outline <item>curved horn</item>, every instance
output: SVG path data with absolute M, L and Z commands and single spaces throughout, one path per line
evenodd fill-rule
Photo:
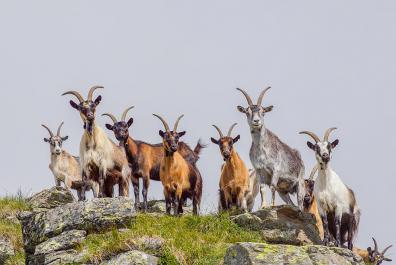
M 336 130 L 338 128 L 334 127 L 331 127 L 333 128 L 329 128 L 325 133 L 324 137 L 324 141 L 326 141 L 327 142 L 332 131 Z
M 223 138 L 223 134 L 221 130 L 215 125 L 211 125 L 218 131 L 220 138 Z
M 319 168 L 319 164 L 316 164 L 312 170 L 309 177 L 309 180 L 314 180 L 314 177 Z
M 227 134 L 228 137 L 232 136 L 231 135 L 231 133 L 234 128 L 237 124 L 238 123 L 234 123 L 230 128 Z
M 52 132 L 46 125 L 42 124 L 40 125 L 45 128 L 45 130 L 46 128 L 49 133 L 51 138 L 52 137 L 54 136 Z
M 314 139 L 316 143 L 320 142 L 320 139 L 315 133 L 307 131 L 303 131 L 298 134 L 306 134 L 310 136 Z
M 122 113 L 121 120 L 121 121 L 125 121 L 126 116 L 129 110 L 133 109 L 135 107 L 133 106 L 130 107 L 123 111 L 125 112 Z
M 261 92 L 258 98 L 257 102 L 257 106 L 261 106 L 263 98 L 265 94 L 271 87 L 270 86 L 268 87 Z
M 93 93 L 96 89 L 103 88 L 105 87 L 102 86 L 95 86 L 91 87 L 88 93 L 88 95 L 87 100 L 88 100 L 92 101 Z
M 372 240 L 373 238 L 374 246 L 374 251 L 377 252 L 378 252 L 378 246 L 377 242 L 373 236 Z
M 249 106 L 252 106 L 253 104 L 253 103 L 249 95 L 243 90 L 239 88 L 235 88 L 242 93 L 243 93 L 243 94 L 245 97 L 247 101 Z
M 68 91 L 62 94 L 62 96 L 63 96 L 68 94 L 73 95 L 78 99 L 80 103 L 84 102 L 84 100 L 80 93 L 76 91 Z
M 184 114 L 180 115 L 182 116 L 179 116 L 174 125 L 174 127 L 173 132 L 177 132 L 177 129 L 179 122 L 181 119 L 182 118 L 184 117 Z
M 154 116 L 160 119 L 163 124 L 165 128 L 166 132 L 170 132 L 169 126 L 168 125 L 164 119 L 160 116 L 156 114 L 153 114 Z
M 61 129 L 64 123 L 63 121 L 62 121 L 57 130 L 57 136 L 60 136 Z
M 107 116 L 111 118 L 114 124 L 118 122 L 117 121 L 116 117 L 112 114 L 108 113 L 105 113 L 100 116 Z
M 389 245 L 391 246 L 386 247 L 381 254 L 381 255 L 385 255 L 386 251 L 392 247 L 394 245 Z

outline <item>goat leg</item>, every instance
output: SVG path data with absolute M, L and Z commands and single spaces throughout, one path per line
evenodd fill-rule
M 139 179 L 136 175 L 132 175 L 131 181 L 133 186 L 135 198 L 135 208 L 136 210 L 139 209 L 140 205 L 139 188 Z
M 353 248 L 353 244 L 354 228 L 355 216 L 354 214 L 350 214 L 350 216 L 348 224 L 348 249 L 352 250 Z
M 320 213 L 321 218 L 322 220 L 324 231 L 324 235 L 323 244 L 326 246 L 330 245 L 329 244 L 330 239 L 329 238 L 330 234 L 329 233 L 329 229 L 327 215 L 326 213 Z
M 172 203 L 170 194 L 164 189 L 164 193 L 166 208 L 166 213 L 170 215 L 172 206 L 171 203 Z
M 149 175 L 145 175 L 143 178 L 143 187 L 142 191 L 143 199 L 143 205 L 142 207 L 143 211 L 147 211 L 147 204 L 148 206 L 147 197 L 149 185 Z
M 262 209 L 266 207 L 267 204 L 266 199 L 265 189 L 266 185 L 264 183 L 260 183 L 260 190 L 261 200 L 261 204 L 260 208 Z
M 104 171 L 105 170 L 101 169 L 99 171 L 99 176 L 98 180 L 99 184 L 99 192 L 98 196 L 99 198 L 103 198 L 104 196 L 104 188 L 105 176 L 106 176 Z

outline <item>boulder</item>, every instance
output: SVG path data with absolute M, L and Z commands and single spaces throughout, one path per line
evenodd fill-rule
M 361 257 L 357 256 L 347 249 L 329 247 L 314 245 L 301 246 L 285 245 L 272 245 L 264 243 L 238 243 L 228 247 L 224 260 L 224 265 L 276 265 L 281 265 L 285 264 L 292 265 L 332 265 L 336 264 L 351 265 L 365 265 Z
M 118 255 L 114 257 L 107 261 L 102 262 L 101 265 L 120 265 L 118 264 L 127 265 L 154 265 L 158 264 L 158 258 L 145 253 L 137 250 L 132 250 L 127 252 Z
M 83 230 L 69 230 L 71 231 L 66 231 L 61 234 L 58 236 L 53 237 L 36 246 L 34 255 L 38 255 L 51 253 L 63 250 L 71 249 L 80 243 L 85 239 L 87 233 Z
M 148 208 L 147 212 L 149 213 L 158 214 L 166 214 L 166 205 L 164 200 L 150 200 L 152 201 L 148 201 L 147 208 Z M 185 205 L 183 208 L 184 214 L 192 214 L 193 210 L 191 205 Z M 170 212 L 173 213 L 173 210 Z
M 302 212 L 296 207 L 286 205 L 267 208 L 265 208 L 253 213 L 246 213 L 234 216 L 232 220 L 240 226 L 249 229 L 256 231 L 260 231 L 264 241 L 269 243 L 280 244 L 302 245 L 313 244 L 321 244 L 319 232 L 316 226 L 316 220 L 312 214 L 308 213 Z
M 84 258 L 84 254 L 86 253 L 79 252 L 73 249 L 70 249 L 66 250 L 58 251 L 46 254 L 36 255 L 35 256 L 29 255 L 26 258 L 26 264 L 29 265 L 36 265 L 49 264 L 53 265 L 64 264 L 83 264 Z
M 75 202 L 75 200 L 72 194 L 69 190 L 62 187 L 57 186 L 52 188 L 44 190 L 34 195 L 28 199 L 28 202 L 34 213 L 35 212 L 39 212 L 44 211 L 55 208 L 62 205 Z
M 69 203 L 60 207 L 29 215 L 20 215 L 23 228 L 23 237 L 26 252 L 33 254 L 35 246 L 51 238 L 59 235 L 65 231 L 73 230 L 98 231 L 103 231 L 110 228 L 119 227 L 123 227 L 132 221 L 136 217 L 136 212 L 130 199 L 123 197 L 116 198 L 106 198 L 94 199 L 90 201 Z
M 8 238 L 0 237 L 0 264 L 4 264 L 2 263 L 9 257 L 14 255 L 14 248 L 11 241 Z

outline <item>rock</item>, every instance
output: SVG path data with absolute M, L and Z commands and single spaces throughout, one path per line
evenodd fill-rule
M 286 205 L 267 208 L 265 208 L 253 213 L 246 213 L 232 217 L 232 220 L 240 226 L 246 228 L 256 231 L 260 231 L 264 241 L 269 243 L 280 244 L 302 245 L 313 244 L 321 244 L 318 230 L 316 226 L 316 220 L 312 214 L 299 211 L 299 209 L 295 207 Z
M 87 233 L 83 230 L 72 230 L 64 232 L 58 236 L 51 238 L 35 247 L 35 251 L 34 255 L 38 255 L 52 253 L 57 251 L 70 249 L 74 247 L 85 239 Z
M 6 238 L 0 237 L 0 264 L 4 264 L 2 263 L 9 257 L 14 255 L 14 248 L 11 241 L 10 240 Z
M 138 240 L 138 244 L 140 249 L 148 250 L 153 251 L 157 251 L 161 250 L 164 245 L 165 241 L 163 238 L 159 237 L 143 237 L 139 239 Z
M 59 251 L 51 253 L 34 256 L 27 256 L 27 260 L 26 264 L 29 265 L 36 265 L 49 264 L 53 265 L 62 264 L 79 264 L 83 263 L 85 253 L 80 253 L 75 250 L 71 249 L 67 250 L 61 251 Z
M 56 186 L 50 189 L 46 189 L 34 195 L 28 199 L 29 206 L 30 205 L 34 212 L 39 212 L 44 211 L 55 208 L 62 205 L 75 202 L 75 200 L 71 192 L 65 188 Z
M 353 254 L 352 252 L 347 249 L 324 247 L 326 246 L 304 246 L 282 245 L 271 245 L 263 243 L 238 243 L 228 248 L 224 260 L 224 265 L 257 265 L 261 264 L 272 265 L 281 265 L 285 264 L 292 265 L 322 265 L 327 264 L 331 265 L 335 264 L 352 265 L 364 265 L 362 258 Z
M 148 201 L 148 208 L 147 212 L 149 213 L 162 214 L 166 214 L 166 205 L 164 200 L 150 200 L 152 201 Z M 183 208 L 184 213 L 182 214 L 192 214 L 193 210 L 191 205 L 185 205 Z M 173 213 L 173 210 L 170 212 Z
M 120 265 L 118 264 L 127 265 L 154 265 L 158 264 L 158 258 L 137 250 L 132 250 L 118 255 L 114 257 L 107 261 L 101 263 L 101 265 Z
M 60 207 L 30 215 L 24 215 L 21 217 L 23 229 L 23 238 L 26 252 L 30 254 L 34 254 L 34 247 L 39 244 L 66 231 L 75 229 L 89 231 L 103 231 L 110 228 L 117 227 L 123 227 L 133 220 L 136 216 L 136 212 L 130 199 L 123 197 L 107 198 L 94 199 L 90 201 L 69 203 Z

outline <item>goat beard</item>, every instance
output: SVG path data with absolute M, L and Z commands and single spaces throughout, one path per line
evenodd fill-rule
M 93 133 L 93 121 L 86 121 L 84 124 L 84 129 L 86 129 L 91 136 Z

